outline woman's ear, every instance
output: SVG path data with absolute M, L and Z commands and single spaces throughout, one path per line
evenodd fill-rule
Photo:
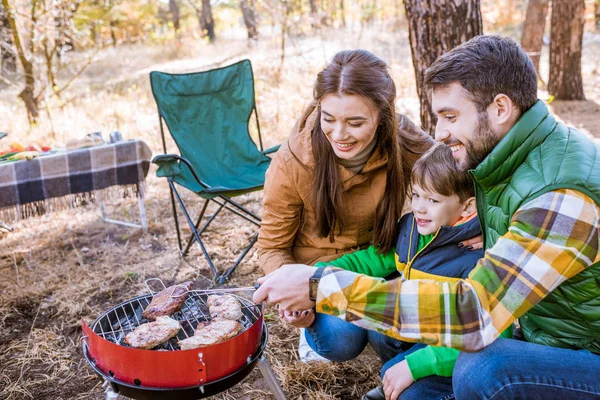
M 475 197 L 470 197 L 470 198 L 466 200 L 463 204 L 463 210 L 461 214 L 462 217 L 467 217 L 471 215 L 476 212 L 476 204 Z

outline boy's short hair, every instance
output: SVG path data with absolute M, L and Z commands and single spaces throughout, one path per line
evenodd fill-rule
M 413 167 L 411 175 L 411 182 L 430 192 L 438 193 L 444 196 L 448 196 L 457 195 L 462 203 L 474 196 L 474 185 L 469 175 L 465 172 L 459 170 L 453 157 L 452 152 L 449 147 L 442 143 L 436 143 L 433 147 L 426 152 L 422 157 L 417 160 Z

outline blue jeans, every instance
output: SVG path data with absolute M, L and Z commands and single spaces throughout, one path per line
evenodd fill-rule
M 445 400 L 454 399 L 451 377 L 443 377 L 434 375 L 419 379 L 402 392 L 398 399 L 401 400 Z M 406 356 L 418 350 L 425 348 L 427 345 L 420 343 L 416 343 L 406 351 L 398 354 L 393 358 L 386 362 L 383 366 L 380 374 L 382 378 L 388 369 L 404 360 Z
M 457 399 L 463 400 L 480 399 L 492 400 L 511 399 L 546 400 L 551 399 L 567 399 L 588 400 L 600 398 L 600 356 L 584 350 L 573 350 L 549 347 L 512 339 L 499 339 L 477 353 L 461 353 L 455 365 L 453 380 L 454 393 Z
M 306 328 L 306 336 L 307 342 L 312 349 L 320 355 L 332 361 L 338 362 L 349 361 L 359 356 L 369 342 L 384 363 L 399 354 L 409 349 L 414 344 L 403 342 L 377 332 L 364 329 L 333 316 L 324 314 L 317 313 L 315 321 L 310 327 Z

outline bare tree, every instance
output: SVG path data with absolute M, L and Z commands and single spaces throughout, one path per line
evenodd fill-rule
M 202 0 L 202 8 L 200 24 L 205 36 L 208 37 L 210 43 L 214 42 L 216 38 L 215 33 L 215 27 L 210 0 Z
M 252 40 L 256 40 L 258 38 L 258 34 L 256 16 L 253 0 L 240 0 L 240 5 L 244 21 L 247 31 L 248 39 Z
M 169 9 L 171 14 L 172 20 L 176 34 L 177 36 L 180 30 L 180 10 L 178 5 L 175 0 L 169 0 Z
M 17 65 L 16 55 L 13 50 L 13 45 L 12 36 L 9 24 L 8 17 L 5 12 L 3 5 L 0 2 L 0 76 L 4 70 L 5 71 L 11 73 L 16 72 L 16 63 Z
M 539 64 L 543 42 L 543 37 L 545 29 L 549 0 L 529 0 L 525 19 L 522 32 L 521 45 L 530 57 L 535 67 L 538 77 L 540 77 L 539 68 Z
M 201 0 L 201 8 L 196 4 L 196 0 L 188 0 L 188 2 L 194 9 L 198 18 L 202 35 L 203 37 L 207 37 L 212 44 L 216 39 L 214 28 L 215 28 L 214 20 L 212 14 L 212 10 L 210 0 Z
M 581 63 L 585 5 L 585 0 L 553 0 L 552 5 L 551 30 L 550 59 L 550 66 L 548 88 L 549 94 L 557 99 L 568 100 L 581 100 L 585 99 L 583 88 Z
M 465 0 L 461 1 L 447 0 L 404 0 L 406 14 L 409 25 L 409 35 L 412 57 L 421 109 L 420 113 L 422 128 L 433 133 L 435 117 L 432 112 L 429 94 L 424 92 L 422 86 L 425 70 L 440 56 L 460 44 L 467 41 L 473 37 L 482 34 L 482 20 L 479 0 Z
M 600 31 L 600 0 L 595 0 L 594 14 L 595 18 L 595 29 Z
M 14 43 L 18 56 L 20 62 L 23 69 L 25 88 L 20 92 L 19 96 L 24 102 L 27 112 L 28 118 L 30 123 L 36 123 L 39 116 L 39 103 L 38 98 L 35 94 L 36 84 L 33 63 L 31 59 L 33 56 L 34 45 L 33 28 L 28 48 L 25 47 L 15 19 L 16 12 L 10 6 L 7 0 L 2 0 L 3 7 L 5 11 L 12 34 Z M 35 25 L 35 18 L 38 2 L 33 0 L 31 4 L 31 13 L 33 25 Z

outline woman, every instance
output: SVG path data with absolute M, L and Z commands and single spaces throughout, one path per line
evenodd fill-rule
M 293 263 L 312 264 L 337 258 L 341 255 L 375 243 L 386 253 L 394 244 L 395 226 L 400 217 L 405 200 L 410 172 L 415 161 L 433 144 L 433 140 L 405 117 L 395 113 L 396 88 L 385 63 L 365 49 L 338 52 L 330 64 L 318 74 L 313 100 L 296 124 L 291 134 L 276 154 L 266 175 L 263 215 L 258 241 L 259 261 L 265 273 L 271 272 L 283 265 Z
M 400 219 L 405 202 L 410 172 L 415 161 L 433 144 L 433 140 L 405 117 L 395 113 L 396 88 L 385 63 L 365 49 L 338 52 L 330 64 L 318 74 L 314 90 L 314 100 L 305 111 L 273 159 L 266 176 L 263 215 L 258 241 L 259 261 L 265 273 L 271 272 L 285 264 L 311 264 L 335 259 L 346 253 L 375 244 L 385 253 L 395 245 L 396 222 Z M 343 353 L 330 358 L 337 361 L 353 358 L 360 353 L 368 340 L 378 352 L 384 361 L 396 355 L 395 341 L 342 322 L 342 327 L 332 316 L 331 324 L 332 334 L 342 332 L 347 341 Z M 310 309 L 297 316 L 282 312 L 288 321 L 298 327 L 309 326 L 315 318 Z

